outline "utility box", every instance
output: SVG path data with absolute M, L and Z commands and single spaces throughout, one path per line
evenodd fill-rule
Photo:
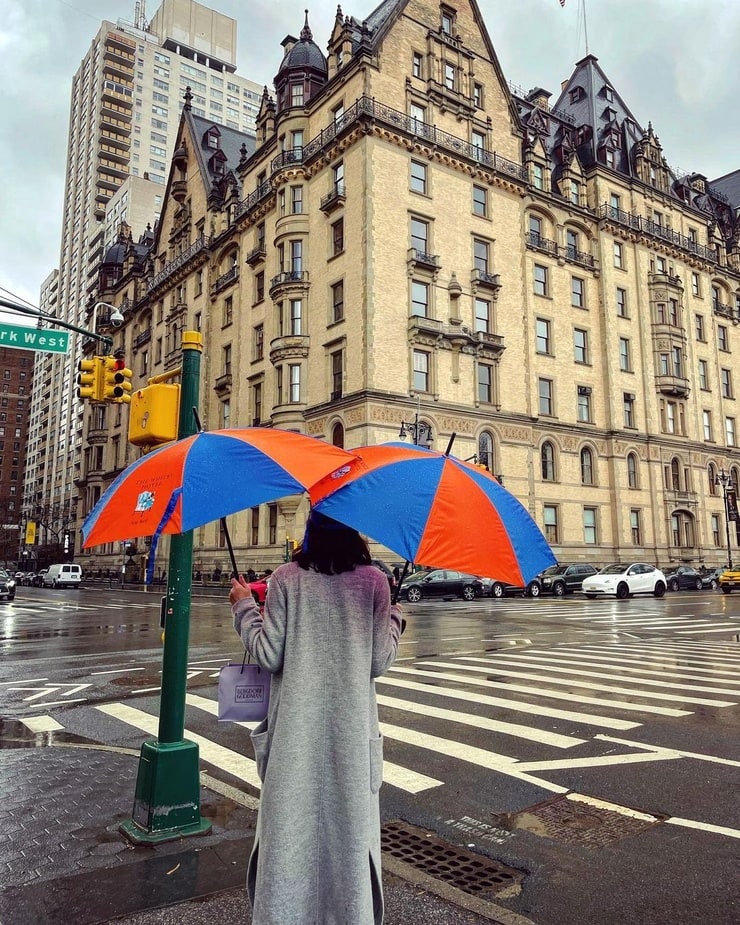
M 155 446 L 177 440 L 179 425 L 179 411 L 180 385 L 171 383 L 155 383 L 131 393 L 128 436 L 128 441 L 135 446 Z

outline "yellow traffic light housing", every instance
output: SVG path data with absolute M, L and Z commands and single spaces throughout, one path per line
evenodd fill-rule
M 78 387 L 76 391 L 77 397 L 83 400 L 98 401 L 103 401 L 103 357 L 95 356 L 89 359 L 83 359 L 78 362 L 78 370 L 77 381 Z
M 119 403 L 129 403 L 131 399 L 130 394 L 132 390 L 131 379 L 133 373 L 131 369 L 127 367 L 124 359 L 110 356 L 102 358 L 103 376 L 103 389 L 102 394 L 103 400 Z
M 155 383 L 131 393 L 130 402 L 128 441 L 137 446 L 154 446 L 176 440 L 178 435 L 179 419 L 180 385 L 168 383 Z

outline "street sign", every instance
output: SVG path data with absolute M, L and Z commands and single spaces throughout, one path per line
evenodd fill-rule
M 53 353 L 67 353 L 69 349 L 69 331 L 57 331 L 24 326 L 0 323 L 0 346 L 33 351 Z

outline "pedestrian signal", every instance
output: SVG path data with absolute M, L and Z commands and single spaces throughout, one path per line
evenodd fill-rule
M 89 359 L 83 359 L 78 362 L 77 388 L 76 393 L 78 398 L 83 400 L 98 401 L 103 401 L 102 363 L 104 358 L 96 356 Z
M 108 356 L 103 359 L 103 400 L 121 403 L 130 403 L 130 394 L 132 389 L 131 380 L 133 373 L 131 369 L 127 367 L 124 359 Z
M 132 393 L 129 420 L 128 441 L 137 446 L 154 446 L 173 441 L 178 438 L 180 388 L 179 384 L 165 383 L 155 383 Z

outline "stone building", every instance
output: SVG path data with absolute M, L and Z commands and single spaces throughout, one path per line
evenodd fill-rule
M 195 328 L 204 334 L 201 411 L 207 428 L 258 425 L 293 429 L 350 447 L 396 439 L 404 423 L 427 424 L 432 446 L 464 458 L 476 455 L 534 515 L 561 561 L 643 559 L 665 565 L 678 560 L 714 566 L 725 560 L 724 497 L 715 477 L 725 472 L 738 482 L 737 354 L 740 349 L 740 172 L 712 182 L 702 175 L 678 176 L 669 168 L 653 126 L 640 126 L 593 55 L 580 61 L 552 104 L 547 90 L 516 91 L 505 80 L 476 2 L 386 1 L 362 21 L 339 11 L 324 55 L 306 20 L 298 38 L 286 36 L 271 95 L 265 88 L 254 141 L 194 114 L 187 94 L 161 215 L 147 261 L 129 255 L 112 276 L 101 275 L 100 299 L 130 306 L 127 326 L 117 333 L 139 381 L 178 365 L 182 331 Z M 285 538 L 301 537 L 306 501 L 296 497 L 234 518 L 232 537 L 243 567 L 273 565 L 281 560 Z M 125 415 L 108 410 L 100 467 L 83 473 L 86 512 L 105 483 L 133 454 L 125 445 Z M 228 567 L 221 530 L 216 522 L 195 531 L 195 559 L 203 570 Z

